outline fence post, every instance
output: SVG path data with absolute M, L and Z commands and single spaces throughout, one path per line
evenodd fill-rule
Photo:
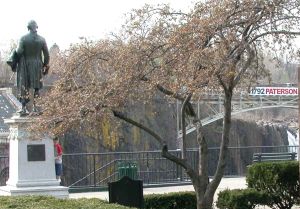
M 94 177 L 93 175 L 94 179 L 94 187 L 96 187 L 96 167 L 95 169 L 96 165 L 95 167 L 96 162 L 95 159 L 95 154 L 93 154 L 93 169 Z
M 261 162 L 262 158 L 262 156 L 260 152 L 258 155 L 258 162 Z
M 177 180 L 179 177 L 180 181 L 183 181 L 183 174 L 184 170 L 183 172 L 182 167 L 177 164 L 176 163 L 176 167 L 177 173 L 176 171 L 177 175 Z M 181 152 L 177 150 L 176 152 L 179 154 L 179 158 L 181 158 L 181 154 L 183 154 Z
M 296 158 L 296 153 L 294 151 L 292 154 L 292 160 L 295 160 Z
M 146 160 L 147 174 L 147 181 L 148 185 L 150 181 L 149 178 L 149 174 L 150 176 L 149 171 L 149 155 L 148 157 L 149 153 L 147 151 L 146 156 Z

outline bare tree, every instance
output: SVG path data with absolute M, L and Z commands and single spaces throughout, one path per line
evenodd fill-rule
M 183 168 L 191 179 L 197 196 L 197 209 L 204 209 L 212 208 L 214 194 L 223 176 L 228 153 L 229 135 L 231 124 L 231 101 L 234 89 L 238 86 L 249 85 L 261 77 L 268 75 L 261 61 L 261 52 L 268 47 L 276 50 L 285 49 L 291 47 L 295 36 L 300 35 L 299 22 L 300 2 L 296 0 L 227 0 L 223 1 L 211 0 L 197 3 L 189 13 L 175 12 L 165 5 L 154 7 L 147 5 L 141 9 L 133 11 L 130 15 L 120 34 L 116 35 L 113 40 L 104 40 L 97 42 L 86 41 L 70 49 L 68 53 L 61 57 L 55 69 L 60 75 L 60 79 L 50 93 L 40 102 L 44 107 L 44 113 L 39 124 L 41 130 L 50 130 L 56 135 L 85 122 L 98 121 L 110 119 L 113 123 L 115 116 L 149 133 L 161 145 L 162 156 L 174 162 Z M 147 101 L 159 91 L 168 97 L 182 101 L 181 122 L 183 127 L 182 136 L 183 146 L 186 140 L 185 132 L 186 116 L 193 118 L 193 124 L 196 128 L 199 151 L 199 162 L 198 170 L 192 167 L 185 156 L 186 150 L 184 145 L 181 158 L 173 155 L 168 151 L 168 146 L 162 137 L 149 127 L 131 118 L 126 112 L 129 101 Z M 208 149 L 201 122 L 192 107 L 191 101 L 206 89 L 215 89 L 225 94 L 224 107 L 223 131 L 217 168 L 212 181 L 208 182 Z
M 10 46 L 9 50 L 5 51 L 2 53 L 0 53 L 0 75 L 1 79 L 0 84 L 2 87 L 8 87 L 8 86 L 13 84 L 14 82 L 14 75 L 11 69 L 6 63 L 7 58 L 9 57 L 11 52 L 16 45 L 16 44 L 13 40 L 10 44 Z

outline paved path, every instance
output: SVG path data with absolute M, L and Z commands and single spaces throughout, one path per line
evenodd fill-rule
M 151 194 L 160 194 L 173 192 L 186 191 L 194 191 L 193 186 L 191 185 L 184 185 L 182 186 L 176 186 L 162 187 L 144 188 L 143 193 L 144 195 Z M 223 178 L 216 192 L 215 198 L 216 200 L 218 192 L 223 190 L 227 188 L 231 189 L 242 188 L 246 188 L 246 182 L 245 177 L 240 177 L 242 178 Z M 109 191 L 103 191 L 101 192 L 97 192 L 77 193 L 72 193 L 70 194 L 70 198 L 98 198 L 109 201 L 108 192 Z

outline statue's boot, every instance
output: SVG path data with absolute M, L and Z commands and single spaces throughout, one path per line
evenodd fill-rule
M 22 108 L 16 112 L 21 116 L 29 115 L 28 114 L 28 113 L 26 109 L 26 105 L 22 105 Z
M 30 116 L 37 116 L 42 114 L 42 113 L 37 106 L 35 102 L 36 101 L 33 101 L 33 105 L 32 112 L 31 111 Z
M 37 113 L 38 111 L 37 107 L 34 101 L 33 104 L 32 112 Z

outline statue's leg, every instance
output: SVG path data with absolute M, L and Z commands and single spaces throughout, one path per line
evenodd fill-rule
M 22 115 L 28 114 L 26 107 L 26 105 L 28 102 L 28 100 L 23 98 L 21 98 L 20 101 L 22 105 L 22 108 L 16 112 Z
M 23 95 L 22 93 L 19 99 L 20 103 L 22 104 L 22 108 L 16 112 L 19 113 L 21 115 L 29 114 L 28 113 L 28 112 L 26 108 L 26 106 L 29 101 L 29 96 L 27 92 L 27 91 L 24 90 Z
M 33 106 L 33 110 L 31 111 L 36 112 L 38 112 L 38 109 L 37 108 L 35 99 L 39 97 L 39 89 L 37 88 L 35 88 L 34 91 Z
M 18 110 L 17 113 L 24 114 L 26 113 L 26 103 L 22 100 L 24 99 L 19 99 L 19 101 L 20 101 L 22 105 L 21 109 Z
M 34 98 L 38 98 L 39 96 L 39 90 L 40 89 L 36 88 L 34 90 Z

